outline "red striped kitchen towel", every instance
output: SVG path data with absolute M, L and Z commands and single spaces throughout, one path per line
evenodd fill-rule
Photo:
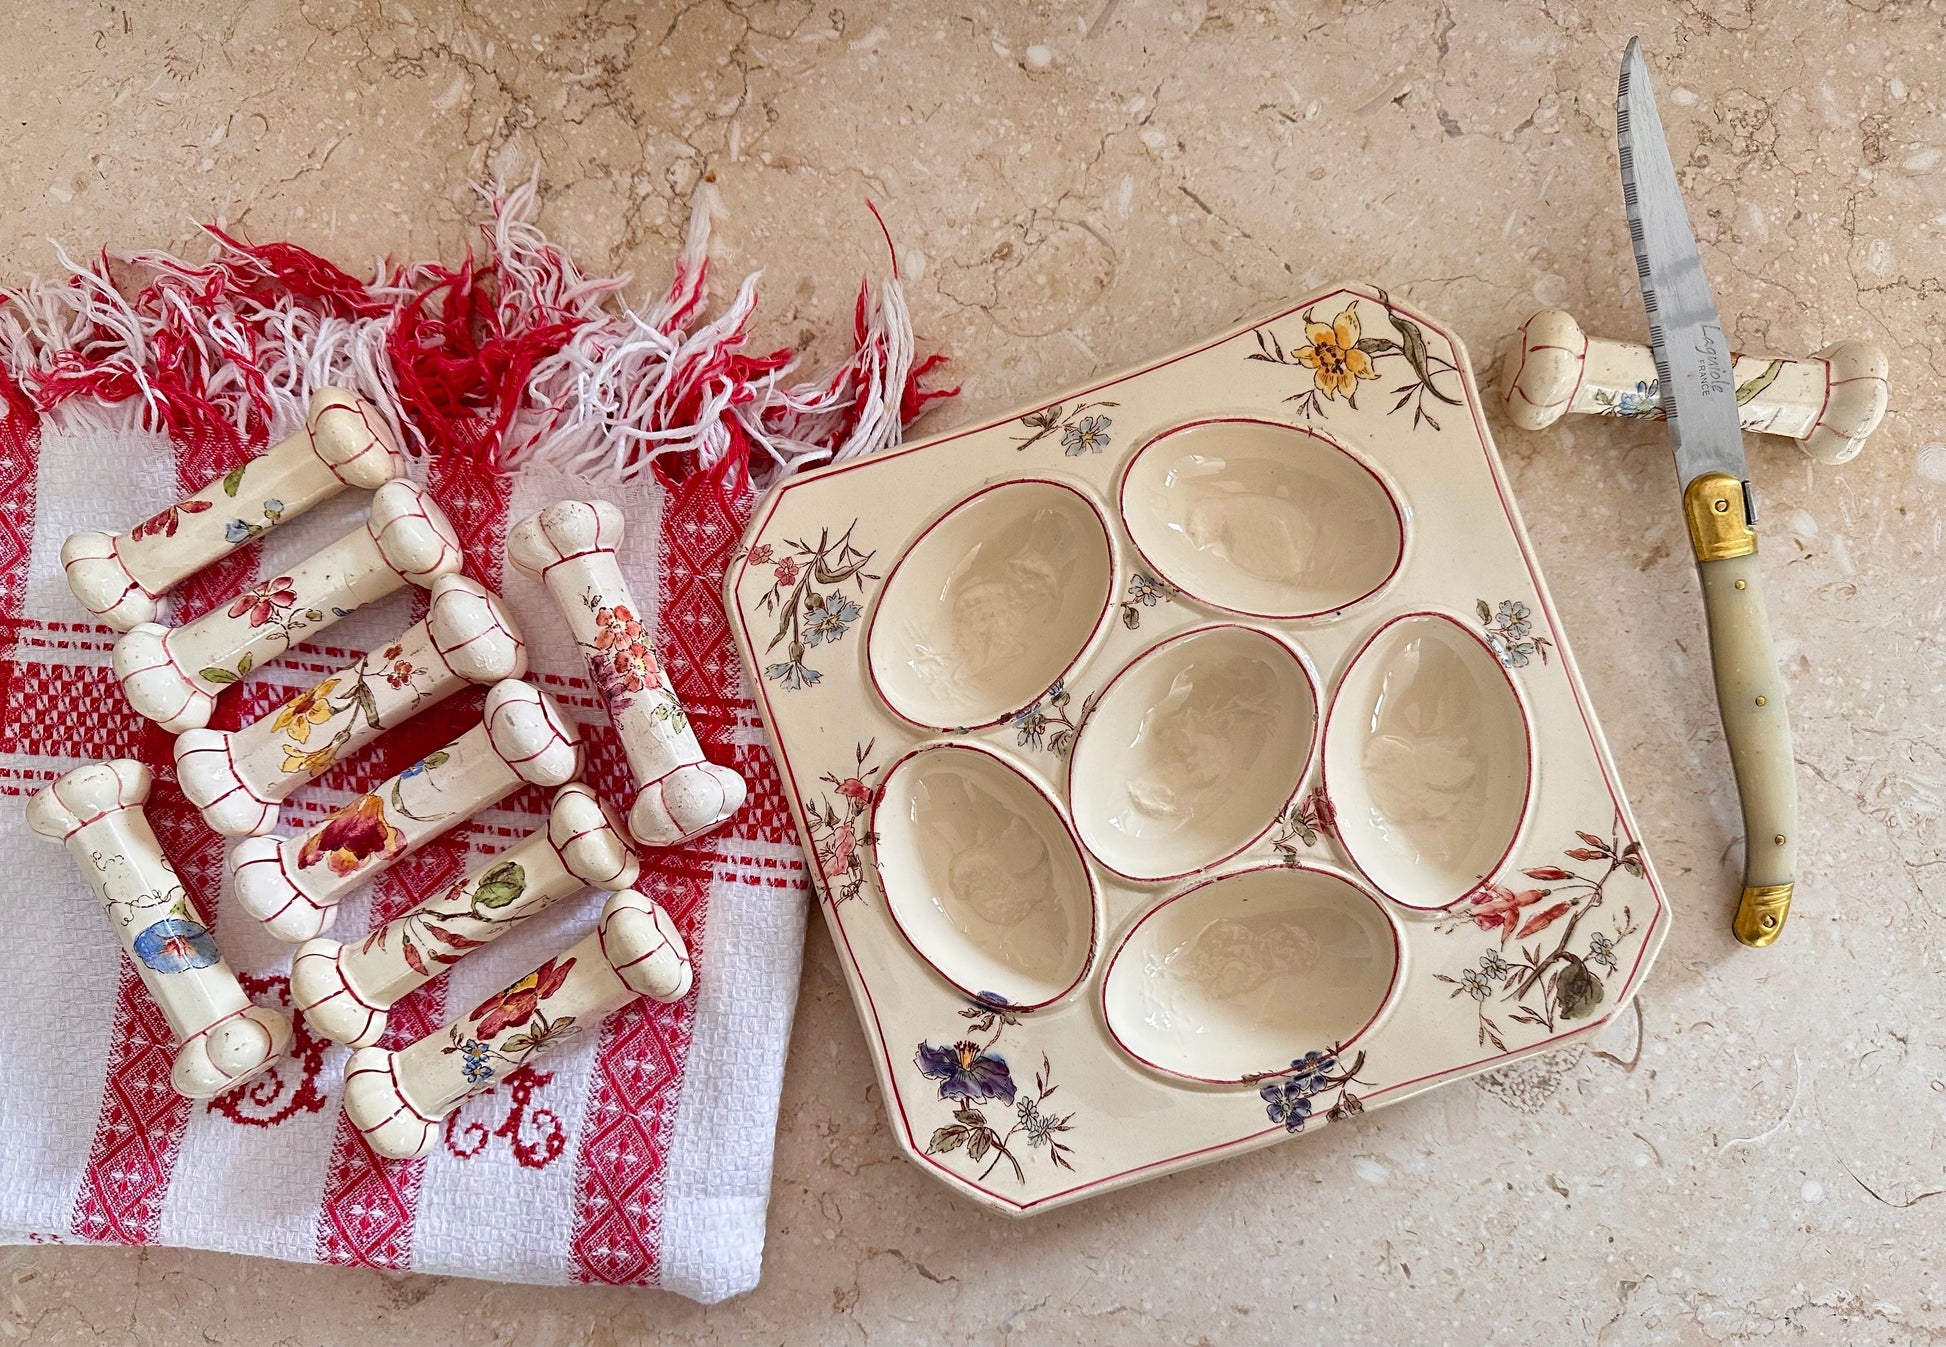
M 708 209 L 699 206 L 668 292 L 641 308 L 623 298 L 625 279 L 587 277 L 535 228 L 533 187 L 495 197 L 480 254 L 457 266 L 384 267 L 368 282 L 290 244 L 248 245 L 215 233 L 208 264 L 152 253 L 109 256 L 5 293 L 0 313 L 0 742 L 0 846 L 22 883 L 8 885 L 9 939 L 0 943 L 0 1041 L 9 1081 L 0 1098 L 0 1240 L 193 1246 L 310 1261 L 528 1282 L 662 1286 L 708 1302 L 749 1289 L 758 1280 L 778 1102 L 807 909 L 805 869 L 720 610 L 718 581 L 765 476 L 891 444 L 927 399 L 896 277 L 859 293 L 854 354 L 822 378 L 794 377 L 792 353 L 747 350 L 756 278 L 714 315 L 705 298 Z M 64 587 L 58 551 L 69 532 L 137 523 L 296 428 L 312 390 L 348 386 L 386 411 L 410 446 L 412 466 L 460 528 L 476 578 L 503 589 L 528 638 L 535 678 L 583 725 L 594 788 L 626 807 L 626 769 L 561 619 L 539 588 L 502 565 L 505 528 L 554 498 L 599 493 L 625 508 L 624 565 L 707 752 L 751 781 L 750 802 L 729 828 L 690 847 L 646 854 L 641 887 L 675 915 L 697 955 L 696 992 L 671 1007 L 637 1002 L 584 1044 L 521 1071 L 455 1113 L 429 1161 L 380 1162 L 339 1116 L 342 1050 L 303 1034 L 275 1073 L 205 1105 L 171 1092 L 169 1033 L 63 851 L 29 834 L 21 810 L 30 794 L 83 760 L 132 755 L 157 769 L 149 817 L 254 997 L 285 1005 L 288 954 L 220 892 L 222 846 L 174 787 L 169 737 L 131 712 L 110 674 L 113 631 L 92 623 Z M 552 909 L 409 998 L 393 1016 L 388 1047 L 413 1039 L 576 938 L 599 904 L 592 896 Z M 413 857 L 346 904 L 336 930 L 355 933 L 411 905 L 537 824 L 544 797 L 532 788 Z M 399 595 L 330 628 L 329 644 L 303 645 L 218 704 L 218 726 L 243 724 L 413 621 L 419 610 Z M 203 610 L 354 527 L 369 498 L 352 491 L 194 578 L 174 596 L 178 620 Z M 301 826 L 464 730 L 479 711 L 477 692 L 420 715 L 292 800 L 285 827 Z

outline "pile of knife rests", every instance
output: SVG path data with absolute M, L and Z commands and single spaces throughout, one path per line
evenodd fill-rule
M 447 1113 L 549 1044 L 551 1025 L 589 1026 L 640 996 L 674 1002 L 691 987 L 689 952 L 667 912 L 631 888 L 640 870 L 634 846 L 674 846 L 724 823 L 742 804 L 747 788 L 738 773 L 706 760 L 643 628 L 615 557 L 623 517 L 611 503 L 568 499 L 549 506 L 511 530 L 507 557 L 521 573 L 540 579 L 564 615 L 618 733 L 637 791 L 626 823 L 582 782 L 579 735 L 548 695 L 527 682 L 523 637 L 496 594 L 461 574 L 465 556 L 452 526 L 424 489 L 406 479 L 395 437 L 371 405 L 340 389 L 314 395 L 302 431 L 127 533 L 82 532 L 65 540 L 62 557 L 70 589 L 96 617 L 122 632 L 113 656 L 116 679 L 136 710 L 172 733 L 180 788 L 216 833 L 241 839 L 226 862 L 237 900 L 277 938 L 296 944 L 290 999 L 314 1032 L 355 1049 L 346 1066 L 343 1109 L 377 1154 L 400 1159 L 429 1155 Z M 213 1098 L 273 1066 L 293 1038 L 290 1016 L 249 1000 L 143 814 L 152 774 L 140 761 L 121 759 L 84 764 L 35 794 L 27 809 L 35 832 L 65 843 L 178 1041 L 171 1082 L 187 1098 Z M 593 932 L 449 1025 L 397 1051 L 376 1048 L 395 1002 L 537 912 L 590 886 L 609 893 Z M 339 900 L 410 853 L 529 783 L 553 789 L 547 824 L 353 945 L 326 938 Z M 426 617 L 252 724 L 231 732 L 207 729 L 216 695 L 339 618 L 408 584 L 431 592 Z M 374 491 L 365 524 L 291 568 L 176 628 L 156 623 L 159 595 L 251 539 L 348 487 Z M 480 723 L 450 744 L 358 796 L 301 836 L 276 835 L 282 800 L 408 718 L 471 684 L 487 687 Z M 264 522 L 227 522 L 243 485 Z

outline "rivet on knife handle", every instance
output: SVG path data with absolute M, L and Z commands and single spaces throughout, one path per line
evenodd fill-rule
M 1695 478 L 1684 491 L 1685 512 L 1695 557 L 1700 562 L 1744 556 L 1757 551 L 1756 533 L 1747 516 L 1743 484 L 1727 473 L 1712 473 Z
M 1772 943 L 1781 931 L 1788 916 L 1794 885 L 1786 884 L 1744 888 L 1733 926 L 1736 937 L 1747 946 L 1762 947 Z

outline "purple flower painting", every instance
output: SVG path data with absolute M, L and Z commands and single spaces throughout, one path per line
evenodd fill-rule
M 949 1046 L 936 1047 L 923 1042 L 919 1043 L 915 1060 L 922 1074 L 928 1078 L 940 1080 L 939 1098 L 965 1101 L 994 1100 L 1012 1106 L 1016 1095 L 1016 1087 L 1004 1057 L 984 1051 L 973 1041 L 961 1041 Z

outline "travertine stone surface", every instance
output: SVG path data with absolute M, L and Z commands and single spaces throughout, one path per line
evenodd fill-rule
M 1861 336 L 1892 350 L 1892 413 L 1858 461 L 1827 470 L 1786 442 L 1751 439 L 1772 613 L 1790 685 L 1804 810 L 1803 875 L 1788 933 L 1773 950 L 1740 950 L 1727 930 L 1738 875 L 1736 802 L 1712 697 L 1703 622 L 1661 428 L 1576 419 L 1534 436 L 1496 424 L 1504 457 L 1678 917 L 1672 938 L 1627 1027 L 1596 1045 L 1252 1155 L 1017 1224 L 961 1203 L 897 1155 L 828 940 L 815 922 L 784 1098 L 764 1285 L 711 1311 L 659 1294 L 401 1279 L 171 1252 L 30 1249 L 0 1252 L 0 1334 L 41 1342 L 963 1343 L 1641 1343 L 1935 1341 L 1946 1335 L 1946 1036 L 1939 1014 L 1946 935 L 1946 714 L 1940 697 L 1946 374 L 1946 47 L 1939 13 L 1920 4 L 1369 3 L 1144 0 L 583 4 L 538 0 L 262 0 L 247 6 L 94 1 L 39 10 L 0 47 L 4 266 L 48 269 L 46 243 L 190 246 L 194 218 L 307 244 L 341 260 L 458 252 L 472 211 L 467 179 L 543 170 L 545 226 L 593 267 L 630 267 L 659 286 L 700 179 L 722 195 L 718 277 L 764 265 L 767 334 L 783 344 L 841 332 L 858 275 L 884 262 L 868 196 L 896 235 L 923 344 L 950 350 L 965 394 L 931 418 L 939 429 L 1166 349 L 1327 280 L 1370 279 L 1456 324 L 1481 364 L 1533 308 L 1561 305 L 1603 336 L 1642 334 L 1611 140 L 1614 73 L 1627 36 L 1642 33 L 1725 322 L 1739 346 L 1795 354 Z

